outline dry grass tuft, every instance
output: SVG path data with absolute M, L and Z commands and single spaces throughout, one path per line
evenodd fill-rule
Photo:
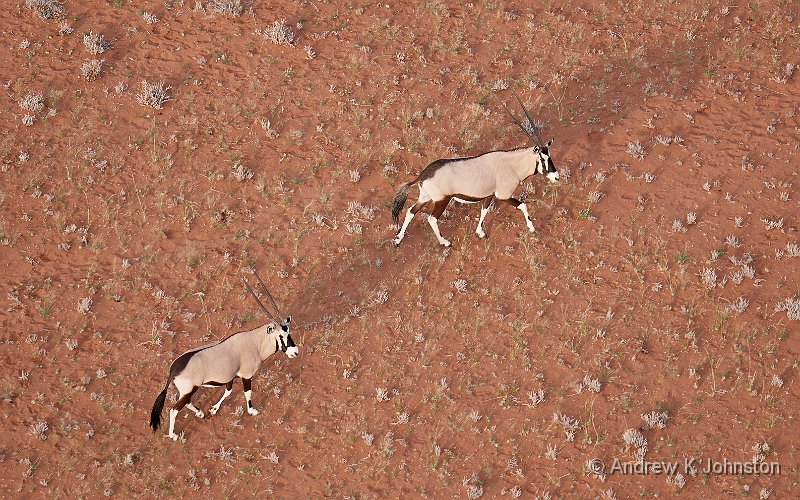
M 89 52 L 96 55 L 106 52 L 110 47 L 110 43 L 100 34 L 95 34 L 90 31 L 84 35 L 83 42 L 85 46 Z
M 85 60 L 81 67 L 81 74 L 83 78 L 87 81 L 91 81 L 96 79 L 100 74 L 102 66 L 103 60 Z
M 43 20 L 58 19 L 64 18 L 66 15 L 66 9 L 59 0 L 26 0 L 26 7 L 29 9 L 34 11 L 39 18 Z
M 137 101 L 144 106 L 149 106 L 155 109 L 162 109 L 163 103 L 169 100 L 170 97 L 167 93 L 170 87 L 166 87 L 164 82 L 150 83 L 143 79 L 142 84 L 142 88 L 140 92 L 137 96 Z
M 292 45 L 295 38 L 295 35 L 291 28 L 289 27 L 284 19 L 273 22 L 273 25 L 263 30 L 264 36 L 276 44 L 281 44 Z
M 207 5 L 208 9 L 216 13 L 233 17 L 237 17 L 241 15 L 243 11 L 241 0 L 212 0 Z

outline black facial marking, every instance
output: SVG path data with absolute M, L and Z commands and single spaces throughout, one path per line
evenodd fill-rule
M 283 352 L 286 352 L 287 348 L 287 346 L 283 336 L 279 335 L 276 338 L 276 352 L 279 350 Z M 280 343 L 279 345 L 279 341 L 280 339 Z
M 291 336 L 289 335 L 287 335 L 288 348 L 289 347 L 296 347 L 296 346 Z

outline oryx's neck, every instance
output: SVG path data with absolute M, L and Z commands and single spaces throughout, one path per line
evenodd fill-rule
M 277 330 L 280 327 L 272 323 L 268 323 L 253 331 L 257 332 L 258 338 L 258 349 L 262 360 L 264 360 L 276 352 Z M 271 325 L 275 326 L 272 332 L 268 334 L 268 327 Z
M 536 171 L 538 160 L 533 152 L 533 147 L 529 147 L 507 152 L 507 160 L 509 165 L 517 175 L 520 180 L 522 180 L 534 174 Z

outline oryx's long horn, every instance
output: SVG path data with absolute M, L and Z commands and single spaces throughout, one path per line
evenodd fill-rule
M 504 101 L 501 101 L 501 103 L 508 113 L 514 122 L 529 138 L 533 139 L 532 135 L 530 133 L 526 127 L 520 122 L 507 106 Z
M 250 293 L 254 298 L 265 314 L 275 323 L 279 323 L 268 310 L 259 299 L 248 283 L 244 277 L 242 277 L 242 281 L 245 285 Z
M 532 131 L 535 135 L 540 147 L 543 147 L 545 144 L 541 138 L 538 132 L 538 127 L 536 126 L 527 109 L 513 88 L 511 90 L 513 94 L 523 111 L 528 121 L 530 127 Z M 531 132 L 527 134 L 531 137 Z
M 260 284 L 269 298 L 272 305 L 275 310 L 276 314 L 281 318 L 283 317 L 280 312 L 274 300 L 266 286 L 263 282 L 257 272 L 255 274 Z

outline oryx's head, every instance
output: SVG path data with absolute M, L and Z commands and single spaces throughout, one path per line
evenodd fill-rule
M 290 358 L 294 358 L 299 354 L 299 350 L 293 340 L 289 331 L 289 326 L 291 322 L 291 315 L 284 318 L 279 320 L 275 318 L 283 318 L 274 300 L 269 291 L 256 272 L 256 276 L 264 292 L 268 297 L 275 311 L 275 316 L 266 308 L 244 278 L 241 278 L 250 293 L 255 299 L 263 311 L 274 323 L 269 325 L 267 333 L 269 335 L 275 334 L 276 353 L 279 350 L 284 352 Z
M 507 106 L 501 101 L 506 110 L 513 120 L 532 141 L 537 144 L 533 148 L 533 152 L 535 156 L 535 166 L 534 173 L 545 175 L 551 183 L 559 181 L 559 174 L 550 156 L 550 147 L 553 142 L 552 138 L 546 145 L 541 138 L 538 131 L 542 126 L 534 121 L 531 117 L 527 109 L 517 94 L 512 90 L 513 94 L 523 111 L 527 120 L 526 125 L 519 121 Z
M 294 358 L 299 354 L 299 350 L 293 340 L 289 331 L 289 326 L 291 322 L 291 316 L 289 316 L 284 320 L 282 320 L 278 326 L 270 325 L 270 331 L 275 334 L 276 353 L 279 350 L 284 352 L 289 358 Z
M 549 149 L 553 142 L 552 138 L 548 143 L 542 146 L 535 146 L 533 150 L 536 157 L 536 173 L 546 175 L 548 179 L 551 183 L 557 182 L 559 179 L 559 174 L 550 155 L 550 151 Z

